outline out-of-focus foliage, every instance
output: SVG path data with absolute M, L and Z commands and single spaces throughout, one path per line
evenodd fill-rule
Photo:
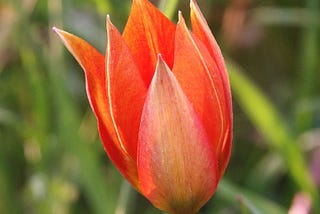
M 105 17 L 108 13 L 113 21 L 122 31 L 131 6 L 131 0 L 45 0 L 10 0 L 0 2 L 0 213 L 160 213 L 126 183 L 107 157 L 98 136 L 95 119 L 89 107 L 85 93 L 84 77 L 81 69 L 52 32 L 51 27 L 56 26 L 83 37 L 104 53 L 106 41 Z M 290 0 L 267 1 L 239 0 L 198 0 L 227 60 L 234 97 L 234 129 L 233 154 L 225 176 L 215 195 L 200 213 L 284 213 L 300 204 L 306 209 L 313 200 L 314 213 L 319 212 L 320 159 L 320 53 L 320 4 L 318 0 Z M 173 20 L 177 20 L 177 7 L 188 17 L 189 1 L 153 1 Z

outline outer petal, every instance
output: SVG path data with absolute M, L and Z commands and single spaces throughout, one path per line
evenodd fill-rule
M 107 90 L 109 101 L 111 119 L 117 135 L 118 140 L 123 151 L 130 156 L 133 161 L 136 162 L 137 154 L 137 150 L 138 134 L 142 110 L 145 99 L 147 93 L 147 89 L 133 60 L 130 52 L 117 29 L 112 24 L 108 17 L 107 19 L 108 42 L 107 51 Z
M 147 0 L 133 0 L 133 3 L 130 15 L 126 26 L 124 30 L 123 37 L 131 52 L 144 80 L 146 85 L 149 85 L 153 75 L 157 61 L 157 56 L 159 52 L 171 68 L 173 64 L 174 42 L 175 25 Z
M 156 72 L 151 84 L 143 111 L 139 136 L 138 171 L 140 183 L 141 191 L 154 205 L 160 209 L 175 213 L 196 213 L 211 196 L 215 191 L 218 181 L 217 162 L 214 154 L 210 147 L 206 133 L 201 123 L 182 90 L 178 82 L 166 64 L 160 58 L 156 70 Z
M 219 78 L 221 78 L 223 83 L 223 87 L 225 95 L 226 101 L 225 103 L 226 107 L 226 111 L 225 115 L 227 118 L 228 124 L 228 128 L 227 133 L 224 141 L 219 148 L 221 155 L 221 171 L 224 172 L 228 162 L 230 155 L 232 136 L 232 103 L 230 87 L 228 76 L 225 64 L 224 65 L 224 60 L 219 47 L 214 37 L 211 32 L 209 27 L 195 0 L 191 0 L 190 4 L 191 12 L 190 16 L 192 25 L 193 33 L 205 44 L 215 63 L 217 68 L 215 73 L 218 73 Z M 211 75 L 213 76 L 216 74 L 212 73 Z
M 100 136 L 104 145 L 106 151 L 112 161 L 126 178 L 137 188 L 137 174 L 136 163 L 129 159 L 126 154 L 122 151 L 116 135 L 110 115 L 108 97 L 106 91 L 105 59 L 105 57 L 89 44 L 85 41 L 67 32 L 54 28 L 53 30 L 57 33 L 70 52 L 77 60 L 85 72 L 87 92 L 90 104 L 97 118 Z

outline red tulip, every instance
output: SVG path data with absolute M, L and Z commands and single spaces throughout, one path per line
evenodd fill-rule
M 191 14 L 192 32 L 189 31 L 180 12 L 179 20 L 176 26 L 147 0 L 134 0 L 129 19 L 122 35 L 118 31 L 107 16 L 107 27 L 108 43 L 105 57 L 85 41 L 73 35 L 58 29 L 54 29 L 69 50 L 85 71 L 88 98 L 97 119 L 100 136 L 106 151 L 110 158 L 125 178 L 158 208 L 173 213 L 195 213 L 205 204 L 214 193 L 229 161 L 231 147 L 232 129 L 232 111 L 230 87 L 224 61 L 219 48 L 204 18 L 195 1 L 191 0 Z

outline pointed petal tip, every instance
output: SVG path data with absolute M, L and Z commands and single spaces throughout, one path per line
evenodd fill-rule
M 159 72 L 168 72 L 166 71 L 170 70 L 167 64 L 163 58 L 161 54 L 162 53 L 158 53 L 158 58 L 156 67 L 155 72 L 154 76 L 155 75 L 156 76 L 160 75 Z
M 207 25 L 206 19 L 204 17 L 196 1 L 197 0 L 190 0 L 190 13 L 191 23 L 193 19 L 193 17 L 199 21 L 204 23 L 203 24 Z
M 184 22 L 184 19 L 181 11 L 179 9 L 178 14 L 178 25 L 180 22 Z
M 111 35 L 115 32 L 119 33 L 117 28 L 116 27 L 112 22 L 109 13 L 106 17 L 106 26 L 107 32 L 108 44 L 110 41 Z M 106 46 L 109 47 L 109 46 L 110 45 Z
M 108 13 L 106 16 L 106 23 L 112 23 L 111 20 L 110 15 Z
M 157 56 L 158 56 L 157 65 L 159 65 L 161 63 L 166 63 L 164 61 L 161 53 L 158 53 Z
M 190 0 L 190 7 L 196 6 L 194 5 L 196 4 L 195 0 Z
M 158 82 L 159 85 L 160 83 L 163 79 L 171 80 L 173 78 L 172 75 L 171 71 L 167 64 L 160 53 L 158 54 L 158 58 L 154 74 L 153 78 L 151 82 L 151 87 L 155 87 L 156 82 Z
M 71 34 L 61 29 L 54 26 L 53 25 L 52 29 L 55 33 L 59 35 L 60 37 L 68 34 Z
M 76 37 L 72 34 L 56 27 L 54 27 L 56 26 L 52 27 L 52 29 L 59 37 L 66 46 L 69 47 L 68 42 L 69 44 L 68 40 L 70 40 L 70 41 Z
M 183 26 L 183 27 L 188 29 L 187 25 L 186 24 L 185 20 L 181 11 L 178 11 L 178 19 L 177 26 L 179 26 L 179 25 Z
M 52 28 L 52 30 L 56 32 L 58 29 L 58 27 L 57 29 L 54 25 Z
M 196 1 L 197 0 L 190 0 L 190 6 L 191 10 L 199 10 L 199 7 Z
M 110 16 L 108 13 L 106 16 L 106 27 L 107 31 L 108 29 L 112 24 L 110 17 Z
M 53 28 L 52 26 L 52 29 L 59 37 L 66 46 L 68 46 L 66 39 L 68 39 L 68 35 L 69 36 L 73 35 L 69 33 L 54 26 Z
M 53 32 L 57 34 L 60 38 L 61 39 L 63 39 L 61 34 L 61 30 L 54 26 L 54 27 L 51 28 Z
M 54 26 L 51 28 L 57 35 L 58 33 L 59 37 L 62 32 L 62 30 Z
M 107 14 L 106 19 L 106 27 L 108 34 L 108 36 L 110 32 L 114 30 L 116 30 L 118 33 L 118 29 L 117 28 L 112 22 L 109 14 Z
M 199 16 L 204 19 L 204 18 L 201 12 L 200 13 L 200 9 L 196 0 L 190 0 L 190 12 L 192 15 L 193 13 L 198 15 L 196 16 Z

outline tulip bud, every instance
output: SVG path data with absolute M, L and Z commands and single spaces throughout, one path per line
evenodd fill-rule
M 180 12 L 179 21 L 176 26 L 147 0 L 133 0 L 133 4 L 127 24 L 122 35 L 118 31 L 107 16 L 107 26 L 108 42 L 105 56 L 83 40 L 62 30 L 53 28 L 82 67 L 85 73 L 88 98 L 98 123 L 99 134 L 109 157 L 122 174 L 136 189 L 160 209 L 173 213 L 196 213 L 213 195 L 229 161 L 231 151 L 232 127 L 232 108 L 229 81 L 221 52 L 195 0 L 190 1 L 191 13 L 192 33 L 188 29 Z

